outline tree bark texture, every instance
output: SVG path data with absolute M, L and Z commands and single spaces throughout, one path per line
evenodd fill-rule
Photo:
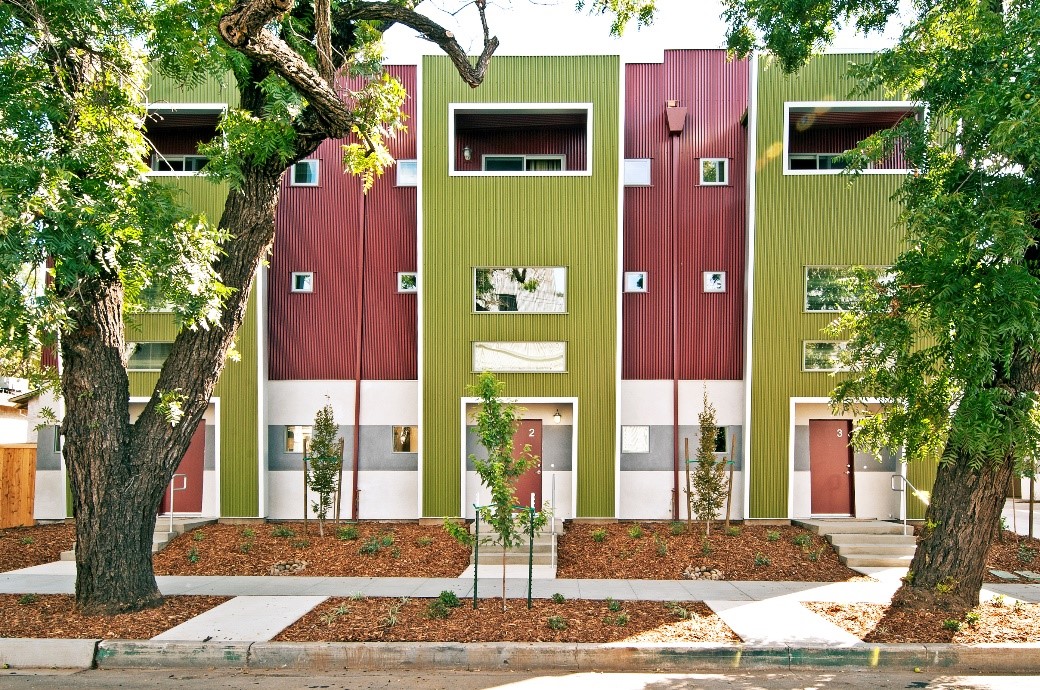
M 114 613 L 157 605 L 162 599 L 155 582 L 151 559 L 152 534 L 159 497 L 152 486 L 161 479 L 133 462 L 130 454 L 129 387 L 124 358 L 123 288 L 117 281 L 95 278 L 82 282 L 79 292 L 80 304 L 72 314 L 73 324 L 61 337 L 63 395 L 68 404 L 62 427 L 66 440 L 64 451 L 71 485 L 76 526 L 76 604 L 85 614 Z
M 932 499 L 926 512 L 926 522 L 906 579 L 893 598 L 893 606 L 948 610 L 957 617 L 978 604 L 985 568 L 986 555 L 999 520 L 1013 468 L 1011 459 L 986 465 L 979 470 L 971 469 L 966 458 L 958 457 L 955 462 L 940 464 L 933 489 Z

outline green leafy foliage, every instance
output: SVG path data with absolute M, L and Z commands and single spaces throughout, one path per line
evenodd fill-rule
M 337 538 L 341 540 L 355 540 L 359 538 L 359 532 L 356 526 L 352 525 L 341 526 L 337 531 Z
M 312 428 L 308 451 L 305 461 L 308 465 L 307 477 L 309 490 L 317 494 L 317 498 L 311 502 L 311 508 L 319 523 L 319 533 L 324 536 L 324 525 L 333 506 L 334 497 L 338 491 L 342 465 L 342 459 L 337 439 L 339 428 L 335 421 L 331 403 L 326 403 L 316 414 Z
M 606 530 L 602 529 L 596 529 L 591 532 L 591 537 L 595 543 L 603 543 L 607 536 Z
M 776 542 L 780 540 L 781 535 L 779 531 L 773 530 L 768 530 L 766 533 L 766 538 L 768 542 Z
M 711 522 L 715 519 L 725 500 L 727 489 L 725 470 L 725 458 L 715 456 L 716 440 L 719 428 L 716 421 L 716 410 L 709 400 L 705 389 L 703 396 L 703 409 L 699 416 L 700 432 L 696 459 L 697 465 L 692 478 L 692 491 L 689 497 L 691 511 L 699 520 L 704 522 L 706 535 L 710 534 Z
M 567 620 L 562 616 L 558 615 L 554 615 L 547 618 L 547 625 L 551 630 L 558 631 L 565 630 L 568 626 Z
M 291 538 L 295 537 L 295 531 L 290 528 L 283 525 L 277 525 L 272 528 L 271 533 L 272 536 L 282 538 Z
M 561 593 L 555 593 L 550 597 L 552 602 L 557 604 L 564 603 L 566 599 Z
M 590 14 L 599 15 L 607 14 L 612 16 L 611 34 L 620 37 L 629 23 L 635 21 L 638 29 L 652 24 L 656 9 L 655 0 L 577 0 L 576 9 L 580 11 L 587 9 Z
M 754 557 L 754 565 L 757 567 L 762 567 L 767 566 L 771 564 L 771 559 L 767 556 L 761 552 L 757 552 Z
M 637 524 L 630 527 L 627 531 L 628 536 L 633 539 L 641 539 L 644 535 L 644 529 L 639 525 Z

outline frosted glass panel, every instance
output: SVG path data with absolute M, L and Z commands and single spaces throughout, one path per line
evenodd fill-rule
M 473 347 L 473 371 L 552 373 L 566 372 L 566 342 L 474 342 Z

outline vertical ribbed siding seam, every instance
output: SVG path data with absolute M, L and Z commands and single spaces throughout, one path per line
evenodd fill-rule
M 749 81 L 747 168 L 745 290 L 745 322 L 746 334 L 744 342 L 744 399 L 743 452 L 744 456 L 742 518 L 746 520 L 750 517 L 750 494 L 752 467 L 751 463 L 753 438 L 751 419 L 752 412 L 753 368 L 752 360 L 753 348 L 755 271 L 756 207 L 758 116 L 758 85 L 759 55 L 753 52 L 748 61 Z

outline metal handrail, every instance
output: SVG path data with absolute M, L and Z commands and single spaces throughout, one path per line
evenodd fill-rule
M 929 504 L 929 496 L 928 492 L 920 490 L 902 474 L 893 474 L 891 477 L 891 490 L 905 493 L 906 487 L 910 488 L 913 496 L 917 498 L 927 507 Z M 903 516 L 904 534 L 907 534 L 907 509 L 906 511 L 905 501 L 902 508 Z M 901 480 L 902 485 L 897 486 L 897 480 Z
M 173 526 L 174 514 L 174 496 L 176 491 L 182 491 L 187 489 L 188 479 L 186 474 L 174 474 L 171 478 L 170 487 L 169 522 L 168 533 L 172 533 L 174 530 Z M 183 485 L 179 487 L 175 487 L 174 483 L 178 477 L 183 479 Z

